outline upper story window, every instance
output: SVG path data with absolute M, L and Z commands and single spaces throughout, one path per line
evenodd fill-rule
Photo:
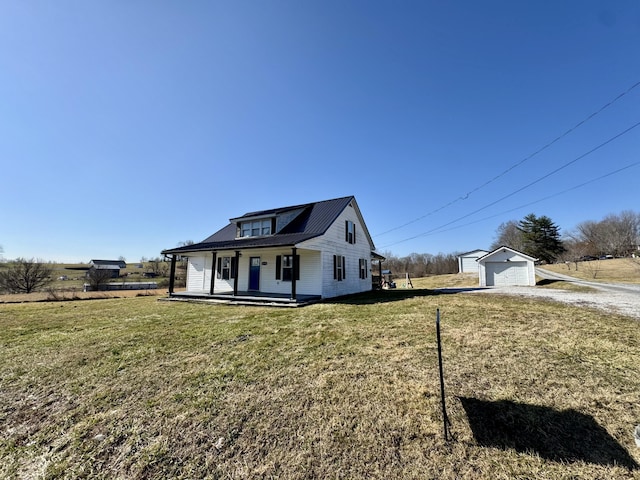
M 351 244 L 355 244 L 356 242 L 356 227 L 354 222 L 347 220 L 345 222 L 345 241 Z
M 240 232 L 240 237 L 250 237 L 267 235 L 271 235 L 272 231 L 272 219 L 263 219 L 252 221 L 242 222 Z

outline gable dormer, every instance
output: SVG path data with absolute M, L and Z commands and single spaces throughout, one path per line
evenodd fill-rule
M 236 225 L 236 238 L 243 238 L 274 235 L 276 227 L 276 216 L 260 216 L 258 217 L 250 217 L 237 219 L 233 220 Z
M 249 213 L 241 217 L 230 219 L 230 222 L 236 226 L 236 239 L 254 237 L 275 235 L 279 233 L 289 225 L 296 219 L 306 210 L 307 206 L 298 207 Z

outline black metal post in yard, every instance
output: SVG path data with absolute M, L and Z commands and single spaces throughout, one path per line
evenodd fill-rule
M 445 441 L 448 441 L 449 437 L 449 426 L 450 424 L 447 413 L 446 408 L 445 392 L 443 370 L 442 352 L 441 345 L 440 322 L 440 312 L 437 308 L 436 315 L 436 327 L 437 343 L 438 351 L 439 369 L 440 383 L 441 397 L 443 420 L 443 424 Z

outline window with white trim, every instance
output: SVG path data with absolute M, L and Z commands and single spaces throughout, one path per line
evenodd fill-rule
M 234 257 L 224 256 L 226 257 L 219 257 L 217 260 L 217 268 L 216 270 L 218 279 L 222 279 L 227 280 L 235 278 L 236 262 Z
M 294 269 L 293 259 L 293 255 L 278 255 L 276 258 L 276 280 L 288 281 L 292 281 L 294 272 L 295 269 L 295 279 L 298 280 L 300 279 L 300 255 L 296 255 L 296 264 Z
M 241 237 L 253 237 L 258 236 L 271 235 L 272 219 L 261 219 L 263 220 L 258 220 L 243 222 L 241 223 L 240 234 Z
M 359 277 L 360 279 L 364 279 L 368 278 L 368 263 L 367 259 L 359 259 L 359 272 L 360 276 Z

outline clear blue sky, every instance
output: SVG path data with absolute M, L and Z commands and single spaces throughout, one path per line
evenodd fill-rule
M 628 210 L 640 211 L 640 127 L 634 128 L 589 155 L 581 156 L 640 122 L 640 87 L 628 89 L 640 81 L 640 1 L 497 1 L 203 1 L 4 1 L 0 5 L 0 236 L 5 258 L 30 257 L 72 262 L 124 256 L 129 262 L 152 256 L 185 240 L 200 241 L 244 212 L 355 195 L 379 250 L 397 254 L 462 252 L 490 246 L 500 223 L 532 213 L 549 216 L 565 233 L 581 222 Z M 528 157 L 628 90 L 614 103 L 534 157 Z M 635 163 L 622 172 L 576 187 Z

